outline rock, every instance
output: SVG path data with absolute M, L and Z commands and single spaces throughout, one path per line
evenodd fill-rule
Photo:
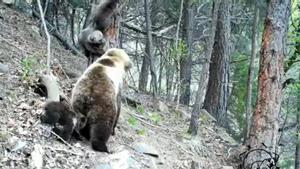
M 32 109 L 31 105 L 30 107 L 29 104 L 25 103 L 21 103 L 18 107 L 19 109 L 24 110 L 28 110 Z
M 131 166 L 135 166 L 135 163 L 136 161 L 130 157 L 130 155 L 129 151 L 125 150 L 118 153 L 110 155 L 109 156 L 107 160 L 101 163 L 96 165 L 94 168 L 95 169 L 127 169 L 133 167 Z
M 133 146 L 134 150 L 140 153 L 146 154 L 154 157 L 159 157 L 159 154 L 157 150 L 153 147 L 147 144 L 140 142 L 138 143 L 137 143 Z
M 4 142 L 8 140 L 9 139 L 9 135 L 8 132 L 4 131 L 0 131 L 0 142 Z
M 168 112 L 169 112 L 168 106 L 164 103 L 160 101 L 158 101 L 158 110 L 165 113 Z
M 100 164 L 95 167 L 95 169 L 113 169 L 111 165 L 107 163 L 105 164 Z
M 231 166 L 223 166 L 222 169 L 235 169 Z
M 2 0 L 3 3 L 9 5 L 13 5 L 14 4 L 14 0 Z
M 9 69 L 8 65 L 6 65 L 2 63 L 0 63 L 0 73 L 6 73 L 10 70 Z
M 37 144 L 35 145 L 34 146 L 34 150 L 31 154 L 31 159 L 30 164 L 31 168 L 40 169 L 42 169 L 43 165 L 43 157 L 45 152 L 44 151 L 41 145 Z
M 200 112 L 200 114 L 202 114 L 206 116 L 207 118 L 208 116 L 208 121 L 211 122 L 217 122 L 217 120 L 209 113 L 208 113 L 206 109 L 201 109 Z
M 192 169 L 201 169 L 200 163 L 195 161 L 192 161 L 191 168 Z
M 17 142 L 17 143 L 11 151 L 17 151 L 25 147 L 27 144 L 26 142 L 20 140 L 18 141 Z

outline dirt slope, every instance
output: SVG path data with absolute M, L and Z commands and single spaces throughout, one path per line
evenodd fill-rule
M 230 154 L 229 146 L 234 146 L 235 142 L 227 135 L 223 129 L 217 127 L 208 118 L 203 117 L 199 136 L 192 138 L 185 134 L 188 126 L 188 113 L 175 113 L 170 106 L 160 111 L 153 109 L 146 104 L 137 108 L 133 108 L 124 104 L 116 133 L 116 136 L 112 136 L 108 144 L 111 154 L 100 153 L 92 151 L 87 141 L 79 141 L 73 140 L 69 143 L 61 143 L 51 132 L 51 127 L 40 123 L 39 119 L 45 99 L 36 94 L 30 86 L 36 79 L 35 73 L 39 72 L 45 68 L 46 39 L 40 35 L 39 22 L 32 18 L 0 4 L 0 119 L 0 168 L 29 168 L 33 165 L 38 165 L 40 157 L 44 168 L 135 168 L 152 168 L 167 169 L 190 168 L 192 161 L 198 161 L 202 168 L 221 168 L 227 164 L 227 158 Z M 62 71 L 73 72 L 80 74 L 86 66 L 86 60 L 73 55 L 62 47 L 53 37 L 52 40 L 53 69 L 58 72 L 60 85 L 68 96 L 76 79 L 67 78 Z M 154 154 L 158 153 L 159 158 L 138 152 L 134 148 L 137 143 L 141 143 L 147 147 L 153 147 Z M 143 96 L 127 91 L 128 95 L 133 95 L 148 103 L 152 101 L 148 96 Z M 8 66 L 8 71 L 1 71 L 3 65 Z

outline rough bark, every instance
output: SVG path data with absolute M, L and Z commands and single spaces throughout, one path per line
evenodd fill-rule
M 141 71 L 139 77 L 139 90 L 145 92 L 147 91 L 147 87 L 148 79 L 150 64 L 149 62 L 151 61 L 148 59 L 146 54 L 144 54 L 142 64 Z
M 149 5 L 151 4 L 150 0 L 144 0 L 144 4 L 146 23 L 146 30 L 147 34 L 146 43 L 146 50 L 145 50 L 147 55 L 147 59 L 149 59 L 150 67 L 151 78 L 152 93 L 154 97 L 156 97 L 157 91 L 157 79 L 155 70 L 154 65 L 154 55 L 153 51 L 154 51 L 153 47 L 152 30 L 152 24 L 150 16 L 150 10 Z
M 204 104 L 204 108 L 215 117 L 219 125 L 223 127 L 228 127 L 227 111 L 227 105 L 229 90 L 229 56 L 230 34 L 230 0 L 226 0 L 221 2 L 219 9 L 218 15 L 218 19 L 216 29 L 215 40 L 213 48 L 210 66 L 209 71 L 209 78 L 207 92 L 205 98 Z
M 262 42 L 260 53 L 260 61 L 258 81 L 258 88 L 257 101 L 252 120 L 249 137 L 247 142 L 251 149 L 259 148 L 264 149 L 270 152 L 275 152 L 276 144 L 277 146 L 279 123 L 279 113 L 281 104 L 282 92 L 282 85 L 284 72 L 283 65 L 284 56 L 286 55 L 286 38 L 289 22 L 290 4 L 290 0 L 269 0 L 268 3 L 267 15 L 265 19 L 265 25 L 263 33 Z M 270 157 L 265 153 L 261 151 L 257 151 L 249 155 L 247 159 L 246 166 L 249 167 L 254 161 L 266 159 Z
M 251 52 L 250 61 L 248 69 L 247 88 L 246 99 L 245 104 L 246 102 L 245 111 L 246 109 L 245 115 L 246 113 L 246 125 L 244 133 L 244 144 L 247 139 L 249 135 L 251 121 L 252 107 L 252 90 L 253 86 L 254 70 L 254 63 L 256 56 L 256 40 L 257 28 L 259 20 L 259 7 L 258 9 L 256 2 L 255 4 L 255 9 L 253 21 L 252 32 L 252 47 Z
M 181 88 L 180 93 L 181 91 L 180 98 L 180 103 L 182 104 L 189 105 L 190 97 L 191 74 L 192 62 L 192 54 L 191 49 L 193 26 L 193 11 L 191 6 L 193 1 L 189 0 L 185 0 L 183 6 L 183 23 L 182 28 L 183 26 L 182 35 L 183 43 L 185 44 L 187 52 L 182 54 L 180 62 L 180 76 Z
M 297 130 L 296 134 L 297 132 L 296 137 L 297 135 L 296 142 L 295 158 L 295 169 L 300 169 L 300 113 L 299 115 L 300 109 L 300 96 L 298 96 L 298 107 L 297 122 Z
M 193 134 L 191 135 L 196 135 L 198 130 L 198 120 L 200 115 L 200 111 L 202 107 L 206 90 L 207 85 L 209 76 L 209 72 L 210 62 L 213 46 L 215 37 L 216 26 L 218 18 L 218 13 L 220 4 L 220 0 L 214 0 L 212 13 L 211 32 L 209 37 L 208 37 L 206 49 L 206 61 L 203 65 L 202 71 L 201 73 L 197 91 L 195 103 L 193 107 L 190 124 L 189 126 L 188 133 Z

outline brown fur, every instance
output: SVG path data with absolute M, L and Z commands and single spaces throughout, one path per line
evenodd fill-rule
M 86 124 L 80 131 L 81 134 L 90 140 L 93 149 L 97 151 L 108 152 L 106 145 L 110 135 L 114 133 L 114 129 L 117 123 L 121 107 L 120 90 L 122 82 L 122 78 L 126 70 L 130 64 L 129 56 L 121 49 L 109 49 L 105 54 L 98 59 L 91 65 L 87 69 L 77 82 L 73 90 L 72 95 L 71 104 L 75 112 L 84 115 L 86 118 Z M 115 80 L 117 76 L 119 76 L 118 80 Z M 115 81 L 113 82 L 112 77 Z
M 71 111 L 69 106 L 66 103 L 62 102 L 54 102 L 54 101 L 46 104 L 44 108 L 45 112 L 40 118 L 42 123 L 46 123 L 52 125 L 54 125 L 53 131 L 63 139 L 67 141 L 71 138 L 72 134 L 77 122 L 76 114 L 72 111 Z
M 88 59 L 88 65 L 92 64 L 98 56 L 100 56 L 104 54 L 108 47 L 108 43 L 104 37 L 101 31 L 97 30 L 91 26 L 89 26 L 81 32 L 79 36 L 79 44 L 85 55 Z
M 84 29 L 81 32 L 78 39 L 79 44 L 85 55 L 88 59 L 88 65 L 92 64 L 98 57 L 104 54 L 104 53 L 107 49 L 109 45 L 107 39 L 104 34 L 105 34 L 107 28 L 112 24 L 113 18 L 112 18 L 116 8 L 119 1 L 120 0 L 103 0 L 101 3 L 94 8 L 91 13 L 91 17 L 89 25 Z

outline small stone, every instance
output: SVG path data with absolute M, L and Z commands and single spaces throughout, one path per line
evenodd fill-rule
M 6 73 L 10 70 L 9 69 L 8 65 L 6 65 L 2 63 L 0 63 L 0 73 Z
M 18 141 L 17 143 L 11 151 L 14 151 L 12 152 L 17 151 L 23 148 L 27 145 L 27 143 L 23 141 Z
M 28 110 L 32 108 L 26 103 L 20 103 L 22 104 L 17 107 L 22 110 Z
M 32 168 L 41 169 L 42 169 L 43 165 L 43 158 L 45 151 L 43 149 L 41 145 L 37 144 L 35 145 L 34 146 L 34 150 L 31 154 L 31 159 L 30 164 Z
M 222 169 L 235 169 L 231 166 L 223 166 Z
M 153 147 L 145 143 L 140 143 L 142 142 L 138 143 L 137 143 L 133 146 L 134 150 L 140 153 L 146 154 L 154 157 L 159 157 L 159 154 L 157 150 Z

